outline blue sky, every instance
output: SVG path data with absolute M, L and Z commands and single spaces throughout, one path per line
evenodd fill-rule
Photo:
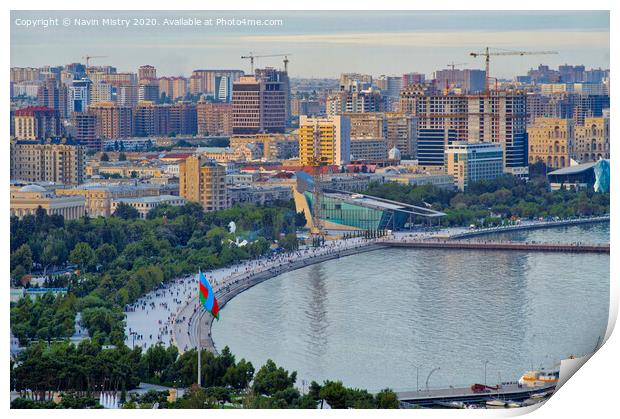
M 559 55 L 504 57 L 492 59 L 491 75 L 510 78 L 542 63 L 555 67 L 560 64 L 583 64 L 589 67 L 609 68 L 609 13 L 605 11 L 502 11 L 492 12 L 470 11 L 372 11 L 368 12 L 342 11 L 279 12 L 275 11 L 248 12 L 198 11 L 12 11 L 11 16 L 11 66 L 59 65 L 79 61 L 84 54 L 109 56 L 95 63 L 114 65 L 121 71 L 135 71 L 140 64 L 151 64 L 157 67 L 158 75 L 189 75 L 195 68 L 238 68 L 248 71 L 249 65 L 239 57 L 251 51 L 258 54 L 291 53 L 289 71 L 293 77 L 337 77 L 340 72 L 356 72 L 395 75 L 415 71 L 429 74 L 451 62 L 466 63 L 468 68 L 483 68 L 483 59 L 469 57 L 469 52 L 482 50 L 485 46 L 513 50 L 557 50 Z M 151 17 L 161 21 L 165 18 L 193 17 L 203 19 L 218 18 L 283 19 L 284 26 L 259 28 L 253 27 L 74 27 L 25 28 L 16 24 L 16 19 L 49 18 L 118 18 Z M 281 66 L 280 58 L 258 60 L 257 65 Z

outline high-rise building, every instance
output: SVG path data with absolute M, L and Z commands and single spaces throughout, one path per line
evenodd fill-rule
M 341 165 L 349 163 L 351 152 L 351 127 L 349 118 L 342 116 L 334 116 L 321 118 L 301 116 L 298 133 L 299 145 L 299 157 L 301 165 L 307 166 L 319 163 L 323 165 Z
M 10 81 L 17 83 L 24 81 L 36 81 L 40 80 L 40 68 L 24 67 L 11 67 L 10 72 Z
M 29 107 L 16 110 L 13 114 L 14 138 L 26 140 L 43 140 L 61 135 L 61 127 L 59 113 L 55 110 L 50 108 L 38 106 L 39 107 Z
M 138 101 L 149 101 L 157 103 L 160 99 L 159 87 L 159 83 L 155 80 L 142 80 L 138 88 Z
M 101 141 L 97 134 L 97 121 L 96 116 L 85 112 L 77 112 L 72 115 L 72 122 L 75 134 L 74 139 L 80 144 L 91 150 L 101 150 Z
M 121 85 L 116 88 L 117 95 L 116 97 L 116 101 L 118 105 L 127 107 L 131 108 L 135 107 L 139 100 L 138 85 Z
M 215 103 L 199 102 L 196 106 L 197 118 L 197 130 L 199 135 L 204 135 L 208 133 L 210 135 L 232 135 L 232 113 L 233 105 L 229 103 Z
M 456 88 L 460 89 L 462 93 L 470 94 L 483 92 L 485 88 L 486 76 L 486 72 L 482 70 L 468 69 L 446 69 L 435 71 L 433 78 L 436 80 L 436 85 L 440 88 L 447 86 L 450 88 Z
M 377 112 L 378 113 L 345 113 L 341 115 L 350 118 L 350 134 L 351 138 L 385 138 L 386 125 L 385 114 Z
M 400 95 L 400 91 L 402 87 L 402 77 L 393 76 L 389 76 L 381 75 L 375 82 L 377 87 L 381 90 L 383 94 L 389 97 L 398 98 Z
M 312 116 L 316 116 L 324 114 L 324 108 L 322 111 L 320 101 L 316 99 L 305 99 L 294 97 L 291 100 L 291 116 L 298 116 L 303 115 Z
M 74 80 L 68 90 L 68 98 L 67 111 L 69 116 L 75 112 L 85 112 L 91 101 L 90 98 L 91 87 L 92 81 L 86 78 Z
M 575 129 L 573 121 L 569 119 L 539 117 L 535 119 L 534 124 L 527 128 L 529 148 L 529 163 L 533 164 L 541 160 L 549 168 L 557 169 L 569 166 L 574 142 Z
M 225 167 L 220 165 L 213 161 L 200 156 L 193 155 L 187 158 L 179 164 L 179 186 L 180 196 L 189 201 L 199 202 L 206 211 L 212 211 L 224 209 L 228 207 L 228 203 L 226 185 L 226 174 Z
M 416 155 L 417 123 L 417 119 L 411 115 L 399 112 L 390 112 L 385 114 L 386 123 L 385 136 L 387 143 L 387 148 L 391 151 L 394 147 L 399 150 L 402 156 L 406 156 L 413 159 Z
M 156 74 L 156 69 L 154 66 L 148 65 L 143 65 L 139 67 L 138 72 L 138 81 L 141 82 L 145 80 L 146 81 L 156 80 L 157 79 Z
M 402 79 L 401 88 L 403 89 L 408 87 L 412 85 L 423 84 L 425 83 L 425 75 L 420 73 L 414 73 L 416 72 L 412 73 L 403 74 Z
M 152 101 L 140 101 L 136 106 L 133 113 L 134 119 L 134 133 L 136 136 L 143 137 L 160 134 L 167 135 L 167 133 L 157 131 L 160 125 L 158 119 L 159 115 L 158 108 Z
M 367 74 L 353 73 L 342 73 L 340 76 L 340 80 L 339 84 L 340 88 L 340 91 L 353 92 L 358 92 L 370 89 L 372 86 L 373 80 L 372 76 Z
M 104 81 L 99 81 L 90 85 L 90 103 L 109 102 L 113 100 L 113 89 L 112 85 Z
M 240 79 L 245 73 L 241 70 L 194 70 L 190 79 L 190 92 L 193 94 L 204 94 L 219 100 L 230 101 L 232 97 L 231 92 L 232 83 Z
M 196 104 L 190 103 L 174 103 L 176 104 L 160 106 L 160 109 L 167 107 L 168 127 L 167 131 L 179 135 L 197 135 L 197 117 Z M 162 117 L 160 114 L 160 120 Z
M 85 170 L 85 151 L 84 147 L 71 140 L 59 139 L 48 139 L 39 141 L 19 140 L 12 140 L 10 149 L 11 179 L 30 182 L 54 182 L 64 184 L 78 184 L 84 182 Z
M 255 76 L 244 76 L 238 81 L 233 83 L 233 94 L 232 98 L 233 108 L 233 134 L 248 135 L 260 133 L 284 133 L 287 123 L 287 93 L 286 89 L 287 83 L 274 79 L 259 78 Z
M 443 151 L 446 145 L 456 141 L 487 142 L 500 144 L 504 151 L 504 170 L 517 176 L 527 177 L 528 171 L 526 117 L 526 95 L 502 91 L 494 92 L 490 95 L 450 95 L 426 94 L 423 89 L 405 89 L 401 95 L 401 106 L 417 118 L 417 156 L 420 166 L 444 166 Z
M 388 152 L 387 141 L 383 138 L 351 138 L 350 143 L 350 150 L 351 158 L 355 160 L 382 161 L 387 159 Z
M 50 78 L 42 82 L 37 91 L 37 101 L 39 105 L 45 107 L 56 110 L 61 118 L 67 117 L 67 91 L 66 86 L 57 82 L 56 79 Z
M 288 126 L 291 116 L 291 98 L 289 77 L 287 72 L 268 67 L 267 68 L 255 70 L 255 76 L 265 84 L 265 91 L 263 94 L 263 101 L 269 116 L 273 115 L 273 127 L 279 130 L 279 116 L 281 105 L 282 97 L 284 98 L 285 126 Z M 271 126 L 270 120 L 266 119 L 265 122 L 266 126 Z M 267 131 L 271 133 L 276 131 Z
M 355 90 L 349 91 L 340 91 L 327 97 L 326 109 L 327 115 L 339 115 L 352 112 L 360 113 L 377 112 L 387 111 L 385 98 L 378 89 L 370 87 L 369 89 L 360 91 Z
M 468 96 L 468 119 L 467 123 L 468 133 L 468 141 L 492 142 L 501 145 L 503 149 L 504 165 L 504 171 L 520 177 L 527 177 L 529 172 L 528 165 L 528 152 L 526 98 L 525 94 L 506 92 L 496 92 L 488 96 L 484 95 Z
M 491 180 L 500 176 L 503 174 L 503 151 L 502 147 L 496 144 L 484 143 L 460 142 L 456 142 L 446 146 L 447 172 L 454 177 L 455 186 L 461 191 L 466 190 L 471 183 L 484 180 Z
M 110 102 L 102 102 L 88 106 L 88 113 L 96 116 L 97 124 L 97 137 L 104 139 L 108 139 L 127 138 L 133 136 L 133 115 L 132 108 L 115 104 Z
M 585 117 L 583 125 L 575 126 L 575 136 L 574 147 L 572 157 L 580 162 L 590 162 L 610 158 L 610 122 L 609 117 Z

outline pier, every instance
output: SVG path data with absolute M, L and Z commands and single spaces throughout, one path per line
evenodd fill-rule
M 562 252 L 577 253 L 610 253 L 610 247 L 609 243 L 601 244 L 563 243 L 520 242 L 510 241 L 481 241 L 459 240 L 443 240 L 430 239 L 426 240 L 392 240 L 384 241 L 383 245 L 393 247 L 416 248 L 445 249 L 474 250 L 487 250 L 520 251 Z
M 469 387 L 458 388 L 453 387 L 442 389 L 437 389 L 397 392 L 397 397 L 403 405 L 413 405 L 427 407 L 435 406 L 440 407 L 445 407 L 445 404 L 450 402 L 481 403 L 489 400 L 496 399 L 519 402 L 530 398 L 535 395 L 539 395 L 543 398 L 551 394 L 555 389 L 555 385 L 540 386 L 534 387 L 521 386 L 518 384 L 511 383 L 501 385 L 498 390 L 488 390 L 480 392 L 475 392 Z

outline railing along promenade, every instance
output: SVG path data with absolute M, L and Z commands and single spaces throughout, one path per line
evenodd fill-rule
M 610 215 L 603 215 L 605 216 L 583 217 L 571 219 L 565 219 L 549 221 L 526 221 L 516 224 L 502 226 L 483 228 L 458 232 L 449 235 L 449 238 L 454 239 L 458 239 L 483 235 L 514 231 L 540 229 L 567 226 L 608 222 L 610 221 Z
M 584 253 L 610 253 L 610 244 L 561 243 L 518 242 L 510 241 L 492 241 L 448 240 L 430 239 L 420 240 L 402 240 L 392 240 L 383 242 L 384 245 L 394 247 L 417 248 L 448 249 L 491 250 L 514 251 L 526 251 L 561 252 Z

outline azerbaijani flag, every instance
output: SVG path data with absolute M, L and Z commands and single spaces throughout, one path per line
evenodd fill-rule
M 202 272 L 199 272 L 199 299 L 201 304 L 203 308 L 212 314 L 213 316 L 219 320 L 219 306 L 213 290 L 208 281 Z

